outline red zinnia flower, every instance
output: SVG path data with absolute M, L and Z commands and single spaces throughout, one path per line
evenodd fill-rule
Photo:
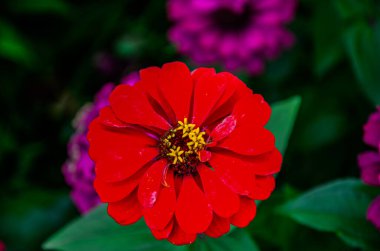
M 269 197 L 275 186 L 274 174 L 280 170 L 282 156 L 276 148 L 273 134 L 263 127 L 270 118 L 271 109 L 261 95 L 255 94 L 242 82 L 230 73 L 215 73 L 214 69 L 200 68 L 192 72 L 182 62 L 166 63 L 162 68 L 152 67 L 140 71 L 140 81 L 133 86 L 120 85 L 110 95 L 110 106 L 104 108 L 90 126 L 88 137 L 90 144 L 90 155 L 96 163 L 96 175 L 94 186 L 102 201 L 108 203 L 108 213 L 119 224 L 126 225 L 134 223 L 143 216 L 153 235 L 158 239 L 167 239 L 174 244 L 189 244 L 195 240 L 197 234 L 202 233 L 212 237 L 218 237 L 228 232 L 231 224 L 240 227 L 246 226 L 254 218 L 256 211 L 255 200 L 263 200 Z

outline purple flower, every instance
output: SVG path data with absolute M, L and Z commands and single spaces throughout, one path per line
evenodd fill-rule
M 358 156 L 358 161 L 361 172 L 361 177 L 364 182 L 369 185 L 374 186 L 380 186 L 380 107 L 377 107 L 377 111 L 370 116 L 367 122 L 364 126 L 364 134 L 363 139 L 365 143 L 375 148 L 373 151 L 369 151 L 362 153 Z M 368 209 L 367 214 L 367 219 L 371 221 L 380 231 L 380 195 L 372 202 Z
M 80 212 L 84 213 L 100 203 L 100 200 L 93 187 L 94 175 L 94 163 L 90 158 L 88 152 L 89 144 L 86 137 L 89 125 L 98 115 L 101 109 L 109 104 L 108 98 L 114 87 L 113 83 L 106 83 L 97 94 L 93 103 L 84 105 L 78 112 L 73 122 L 73 125 L 75 132 L 70 139 L 68 143 L 68 158 L 62 168 L 63 173 L 67 184 L 72 188 L 71 197 L 74 203 Z M 133 84 L 138 81 L 138 77 L 137 73 L 132 73 L 122 79 L 122 84 Z
M 0 251 L 5 251 L 6 249 L 6 247 L 4 243 L 0 240 Z
M 260 74 L 264 68 L 264 60 L 277 58 L 281 51 L 292 46 L 294 42 L 294 36 L 285 29 L 285 25 L 293 19 L 297 0 L 207 0 L 168 0 L 168 14 L 174 25 L 169 32 L 169 38 L 176 46 L 180 52 L 188 56 L 198 64 L 207 64 L 221 62 L 227 70 L 247 70 L 253 74 Z
M 373 200 L 368 209 L 367 214 L 367 219 L 373 223 L 380 232 L 380 196 L 379 196 Z

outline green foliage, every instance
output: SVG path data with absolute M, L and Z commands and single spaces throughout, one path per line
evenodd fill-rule
M 40 250 L 40 244 L 51 232 L 55 231 L 63 225 L 67 220 L 71 218 L 74 211 L 69 198 L 66 194 L 29 187 L 25 189 L 21 195 L 14 194 L 13 196 L 6 195 L 2 198 L 8 202 L 2 205 L 0 212 L 0 235 L 2 240 L 13 240 L 11 241 L 6 241 L 6 245 L 13 248 L 9 250 Z M 14 240 L 11 239 L 16 236 Z
M 30 46 L 14 27 L 8 23 L 7 24 L 4 20 L 0 20 L 0 56 L 15 62 L 18 63 L 29 66 L 36 60 L 36 56 Z
M 214 239 L 202 237 L 192 245 L 188 246 L 176 246 L 171 244 L 165 240 L 159 241 L 154 238 L 142 219 L 135 224 L 128 226 L 120 226 L 111 219 L 106 212 L 106 205 L 101 205 L 83 217 L 71 223 L 44 243 L 43 248 L 65 251 L 70 251 L 93 250 L 91 251 L 104 250 L 114 251 L 123 250 L 127 251 L 138 250 L 151 250 L 174 251 L 198 250 L 207 251 L 216 250 L 227 251 L 238 250 L 236 251 L 250 250 L 254 251 L 259 250 L 244 230 L 235 230 L 230 234 L 218 239 Z
M 218 238 L 211 238 L 205 237 L 201 238 L 189 247 L 189 250 L 196 251 L 213 251 L 217 250 L 224 251 L 244 251 L 248 250 L 253 251 L 258 251 L 260 250 L 256 244 L 244 229 L 235 229 L 228 234 L 222 237 Z
M 19 13 L 29 13 L 33 14 L 46 13 L 51 13 L 55 14 L 64 15 L 68 14 L 70 7 L 64 0 L 14 0 L 9 2 L 9 8 L 13 11 Z
M 344 54 L 344 50 L 342 38 L 341 34 L 342 32 L 342 22 L 336 14 L 334 8 L 332 8 L 333 2 L 331 1 L 318 1 L 316 5 L 317 11 L 315 11 L 313 19 L 313 30 L 314 52 L 314 72 L 317 76 L 321 76 L 325 74 L 342 59 Z
M 106 206 L 102 205 L 97 208 L 83 217 L 73 222 L 52 237 L 43 245 L 44 249 L 68 250 L 72 251 L 81 250 L 107 250 L 111 251 L 124 250 L 164 250 L 162 251 L 176 250 L 177 248 L 166 241 L 156 241 L 143 221 L 139 221 L 138 223 L 125 227 L 119 225 L 112 220 L 108 215 L 106 211 Z
M 351 27 L 347 29 L 345 36 L 347 50 L 352 66 L 364 92 L 376 106 L 380 104 L 380 60 L 379 62 L 380 55 L 380 20 L 377 20 L 372 26 L 365 22 L 357 22 Z
M 373 191 L 370 190 L 358 180 L 351 179 L 336 181 L 317 187 L 293 200 L 290 201 L 280 208 L 281 213 L 290 217 L 300 223 L 320 231 L 325 231 L 334 232 L 351 246 L 376 250 L 380 245 L 380 241 L 379 234 L 373 225 L 367 221 L 365 217 L 367 208 L 370 202 L 373 198 Z
M 272 113 L 271 118 L 266 127 L 268 129 L 275 135 L 276 139 L 276 145 L 279 150 L 284 154 L 286 149 L 289 138 L 291 134 L 301 101 L 301 97 L 293 97 L 286 100 L 275 103 L 272 107 Z

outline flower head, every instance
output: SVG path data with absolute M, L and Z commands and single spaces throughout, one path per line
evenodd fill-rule
M 89 152 L 96 165 L 94 186 L 102 201 L 108 203 L 108 213 L 119 224 L 126 225 L 134 223 L 143 216 L 153 235 L 158 239 L 166 239 L 175 244 L 189 244 L 195 240 L 197 234 L 202 233 L 212 237 L 218 237 L 228 232 L 231 224 L 243 228 L 254 218 L 256 211 L 255 200 L 263 200 L 269 197 L 275 185 L 273 174 L 280 170 L 282 157 L 274 144 L 274 135 L 263 127 L 269 119 L 271 110 L 261 95 L 254 94 L 238 78 L 226 72 L 218 73 L 209 68 L 200 68 L 192 72 L 181 62 L 167 63 L 162 68 L 152 67 L 140 71 L 140 81 L 133 86 L 119 85 L 110 96 L 110 105 L 102 109 L 99 116 L 91 123 L 88 135 L 90 146 Z
M 380 231 L 380 196 L 379 196 L 375 198 L 370 205 L 367 212 L 367 219 L 372 222 L 379 231 Z
M 108 98 L 114 87 L 114 84 L 108 83 L 98 92 L 93 103 L 84 105 L 77 114 L 73 122 L 73 127 L 75 128 L 75 132 L 71 137 L 68 144 L 68 154 L 69 156 L 62 169 L 66 181 L 72 188 L 71 197 L 80 212 L 84 213 L 100 203 L 99 198 L 93 187 L 93 183 L 95 175 L 94 170 L 94 164 L 88 154 L 89 144 L 86 136 L 89 124 L 99 115 L 99 111 L 105 106 L 109 105 Z M 137 81 L 136 73 L 132 73 L 126 76 L 122 81 L 123 84 L 130 84 Z
M 375 151 L 369 151 L 362 153 L 358 156 L 358 161 L 361 172 L 361 177 L 363 181 L 369 185 L 374 186 L 380 186 L 380 107 L 378 107 L 376 112 L 369 117 L 368 122 L 364 126 L 364 134 L 363 139 L 365 143 L 375 148 Z M 367 219 L 370 220 L 380 231 L 380 197 L 377 197 L 371 204 L 367 212 Z
M 285 29 L 285 25 L 293 19 L 295 10 L 296 0 L 213 0 L 209 1 L 199 0 L 169 0 L 168 5 L 169 18 L 175 23 L 169 32 L 169 39 L 175 44 L 179 51 L 187 55 L 198 64 L 207 64 L 220 62 L 227 70 L 247 70 L 253 74 L 260 74 L 264 68 L 264 61 L 276 58 L 282 50 L 290 47 L 294 42 L 294 36 Z

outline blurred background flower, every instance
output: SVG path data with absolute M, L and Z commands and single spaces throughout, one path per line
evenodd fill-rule
M 361 173 L 361 177 L 363 181 L 367 184 L 371 186 L 380 186 L 380 107 L 377 107 L 377 111 L 371 114 L 367 122 L 364 127 L 364 134 L 363 139 L 365 143 L 373 148 L 373 150 L 365 152 L 359 155 L 358 160 Z M 380 194 L 370 205 L 367 212 L 367 218 L 380 230 Z
M 75 132 L 71 137 L 68 144 L 68 158 L 62 168 L 67 184 L 72 187 L 71 197 L 76 206 L 81 213 L 85 213 L 100 203 L 100 199 L 94 189 L 93 184 L 95 176 L 94 164 L 88 154 L 89 144 L 87 138 L 88 127 L 93 120 L 98 116 L 101 109 L 109 104 L 108 98 L 115 86 L 113 83 L 106 83 L 96 95 L 93 103 L 89 103 L 83 106 L 77 113 L 73 122 L 73 125 Z M 138 74 L 134 72 L 122 78 L 121 83 L 131 85 L 138 81 Z
M 265 61 L 275 59 L 283 50 L 292 46 L 294 42 L 294 36 L 286 29 L 286 25 L 294 18 L 295 12 L 296 0 L 239 0 L 235 1 L 225 0 L 213 0 L 209 1 L 195 0 L 168 0 L 168 14 L 174 25 L 169 32 L 169 38 L 180 52 L 188 56 L 196 63 L 200 65 L 221 63 L 226 70 L 246 70 L 253 74 L 261 74 L 264 69 Z

